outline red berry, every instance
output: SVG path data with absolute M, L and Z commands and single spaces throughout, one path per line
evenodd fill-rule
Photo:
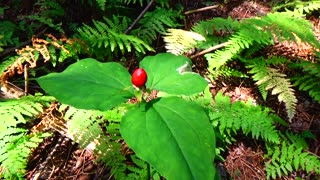
M 147 80 L 147 74 L 144 69 L 140 68 L 137 69 L 133 72 L 131 82 L 132 80 L 132 84 L 139 88 L 145 85 L 145 84 Z

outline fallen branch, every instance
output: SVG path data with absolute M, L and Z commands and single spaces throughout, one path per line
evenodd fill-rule
M 227 45 L 231 43 L 228 42 L 225 42 L 217 45 L 204 50 L 191 56 L 190 58 L 193 59 L 197 57 L 205 54 L 220 48 L 227 46 Z
M 209 6 L 197 9 L 193 10 L 187 11 L 183 14 L 187 15 L 190 14 L 204 11 L 217 8 L 220 6 L 218 5 L 212 5 L 214 6 Z

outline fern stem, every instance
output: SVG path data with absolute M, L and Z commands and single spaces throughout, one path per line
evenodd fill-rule
M 209 6 L 197 9 L 193 10 L 186 11 L 184 14 L 186 15 L 190 14 L 204 11 L 217 8 L 220 6 L 218 5 L 212 5 L 214 6 Z
M 150 180 L 151 178 L 151 168 L 149 163 L 147 163 L 147 178 L 145 179 Z
M 219 44 L 215 46 L 211 47 L 200 52 L 191 56 L 190 58 L 193 59 L 197 57 L 205 54 L 220 48 L 222 48 L 230 44 L 230 42 L 226 42 Z
M 154 2 L 154 0 L 151 0 L 145 8 L 139 15 L 135 20 L 125 32 L 125 34 L 126 34 L 130 33 L 133 28 L 139 21 L 144 15 Z

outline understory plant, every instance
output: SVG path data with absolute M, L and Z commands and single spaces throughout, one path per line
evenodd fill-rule
M 209 20 L 202 21 L 194 25 L 190 31 L 175 29 L 169 29 L 164 38 L 166 45 L 167 51 L 176 54 L 183 54 L 195 47 L 199 51 L 189 57 L 195 58 L 203 54 L 208 63 L 208 72 L 207 77 L 213 81 L 222 78 L 238 77 L 243 78 L 250 78 L 255 81 L 263 99 L 268 101 L 268 94 L 277 95 L 279 102 L 283 103 L 286 109 L 288 122 L 292 122 L 296 112 L 297 99 L 294 86 L 309 93 L 310 97 L 319 102 L 319 64 L 319 52 L 320 44 L 313 31 L 313 26 L 310 21 L 306 20 L 306 15 L 311 13 L 315 9 L 319 9 L 319 1 L 299 3 L 292 11 L 288 10 L 284 12 L 271 12 L 263 16 L 237 20 L 230 17 L 226 18 L 217 17 Z M 238 102 L 231 104 L 229 99 L 218 94 L 213 105 L 213 109 L 209 108 L 210 114 L 210 119 L 219 132 L 219 136 L 223 142 L 229 145 L 235 141 L 234 136 L 240 133 L 257 140 L 262 139 L 267 147 L 266 160 L 266 170 L 267 178 L 272 179 L 285 176 L 295 171 L 303 170 L 309 173 L 315 172 L 319 174 L 320 161 L 318 157 L 309 152 L 304 136 L 290 132 L 282 132 L 277 130 L 276 126 L 279 122 L 282 126 L 288 127 L 288 124 L 269 110 L 251 105 Z M 314 60 L 307 60 L 292 55 L 288 56 L 269 52 L 270 47 L 282 43 L 294 44 L 298 47 L 303 46 L 309 46 Z M 227 147 L 218 147 L 218 151 L 222 151 Z M 240 65 L 241 69 L 234 68 L 234 64 Z M 211 106 L 212 102 L 208 101 L 206 106 Z
M 131 82 L 131 76 L 127 70 L 121 65 L 115 62 L 103 63 L 97 61 L 91 58 L 84 59 L 69 66 L 66 70 L 61 73 L 52 73 L 37 79 L 38 82 L 45 91 L 56 98 L 61 102 L 82 109 L 93 109 L 102 111 L 106 111 L 124 102 L 128 101 L 131 97 L 136 97 L 137 103 L 125 113 L 120 122 L 120 133 L 124 140 L 137 156 L 146 162 L 163 176 L 168 179 L 213 179 L 216 175 L 213 162 L 215 155 L 215 139 L 213 127 L 210 124 L 208 115 L 203 108 L 195 103 L 185 100 L 182 97 L 196 94 L 202 92 L 207 87 L 207 82 L 198 74 L 191 72 L 191 62 L 188 58 L 167 53 L 162 53 L 155 56 L 148 56 L 143 59 L 140 64 L 140 68 L 143 68 L 147 74 L 147 80 L 144 87 L 135 87 Z M 153 90 L 164 92 L 168 95 L 150 99 L 149 95 Z
M 213 80 L 221 76 L 226 77 L 236 76 L 241 77 L 251 77 L 247 75 L 252 74 L 252 78 L 256 83 L 265 101 L 269 89 L 273 95 L 277 95 L 279 101 L 285 104 L 288 120 L 291 122 L 295 114 L 297 99 L 294 93 L 293 84 L 290 79 L 285 73 L 280 71 L 281 65 L 285 65 L 291 63 L 295 63 L 300 60 L 297 58 L 291 61 L 285 57 L 272 54 L 266 54 L 260 55 L 259 52 L 273 45 L 285 42 L 300 45 L 303 43 L 311 47 L 315 53 L 320 48 L 320 44 L 314 34 L 312 25 L 309 21 L 305 19 L 305 15 L 302 10 L 297 11 L 275 12 L 271 12 L 264 16 L 244 19 L 240 21 L 230 18 L 222 18 L 218 17 L 213 19 L 199 22 L 192 27 L 192 31 L 174 30 L 167 30 L 169 31 L 164 38 L 167 43 L 166 47 L 168 51 L 176 54 L 180 54 L 184 53 L 193 47 L 204 49 L 202 53 L 208 63 L 208 77 Z M 239 72 L 240 71 L 227 65 L 231 62 L 240 62 L 251 72 L 248 74 Z M 315 92 L 314 86 L 304 84 L 300 89 L 308 91 L 313 91 L 309 93 L 318 100 L 318 93 Z M 300 85 L 305 73 L 297 75 L 295 79 L 298 80 L 295 85 Z M 319 64 L 317 59 L 313 64 Z M 307 71 L 306 74 L 312 73 Z M 314 67 L 313 74 L 316 69 Z M 312 74 L 307 76 L 313 76 Z

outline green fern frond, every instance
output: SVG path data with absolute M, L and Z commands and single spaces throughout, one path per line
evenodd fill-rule
M 109 47 L 112 53 L 117 47 L 123 54 L 126 50 L 126 52 L 130 52 L 132 51 L 132 47 L 137 51 L 143 53 L 147 51 L 153 51 L 153 49 L 147 44 L 140 39 L 134 36 L 125 34 L 117 31 L 119 31 L 119 29 L 113 29 L 118 26 L 122 27 L 122 25 L 112 26 L 110 26 L 111 22 L 109 21 L 105 22 L 97 21 L 93 20 L 93 23 L 94 27 L 84 24 L 83 27 L 78 29 L 78 31 L 80 38 L 87 42 L 93 48 L 97 47 L 99 48 L 103 47 L 105 48 Z M 124 19 L 123 23 L 127 23 L 126 19 L 125 21 Z
M 61 33 L 64 33 L 64 31 L 61 26 L 62 26 L 62 23 L 55 23 L 54 24 L 53 19 L 45 17 L 44 17 L 37 15 L 30 15 L 26 17 L 28 18 L 35 21 L 39 21 L 40 24 L 42 24 L 46 25 L 51 28 Z
M 209 35 L 214 35 L 217 33 L 223 33 L 223 35 L 230 35 L 234 33 L 239 29 L 240 25 L 238 21 L 233 19 L 230 17 L 229 17 L 226 19 L 218 17 L 210 20 L 202 21 L 201 21 L 192 27 L 192 30 L 206 37 Z
M 99 8 L 104 11 L 105 9 L 106 4 L 107 0 L 96 0 L 96 2 Z
M 167 28 L 175 28 L 179 26 L 178 19 L 182 18 L 179 12 L 171 9 L 160 8 L 156 8 L 155 10 L 151 12 L 147 12 L 144 16 L 139 22 L 140 27 L 132 31 L 132 34 L 136 35 L 142 39 L 150 44 L 153 40 L 157 39 L 158 34 L 163 34 L 165 33 Z
M 64 14 L 64 10 L 60 4 L 55 0 L 39 0 L 33 5 L 41 7 L 39 9 L 40 13 L 38 14 L 43 17 L 47 17 L 54 18 L 65 15 Z
M 276 65 L 285 64 L 289 62 L 289 60 L 287 58 L 279 56 L 273 56 L 273 57 L 266 59 L 265 59 L 267 67 L 268 66 L 272 65 Z
M 43 112 L 43 108 L 49 106 L 50 102 L 51 102 L 55 99 L 51 98 L 53 97 L 27 96 L 20 99 L 10 99 L 3 102 L 1 102 L 0 111 L 0 122 L 8 127 L 15 127 L 20 123 L 25 123 L 29 120 L 28 119 L 36 116 L 42 112 Z
M 315 172 L 319 174 L 320 172 L 320 160 L 315 156 L 307 152 L 303 152 L 304 148 L 300 146 L 298 146 L 294 143 L 289 143 L 285 141 L 284 140 L 281 146 L 282 147 L 277 146 L 273 147 L 269 147 L 267 146 L 268 153 L 270 158 L 271 158 L 269 162 L 266 162 L 266 168 L 267 178 L 270 179 L 270 178 L 275 179 L 278 177 L 281 177 L 285 175 L 290 175 L 288 174 L 294 171 L 294 170 L 297 171 L 301 169 L 307 172 L 308 173 Z
M 279 13 L 271 13 L 266 16 L 263 20 L 268 23 L 269 28 L 272 33 L 276 35 L 277 40 L 282 41 L 286 40 L 298 43 L 303 42 L 305 42 L 316 48 L 320 48 L 320 43 L 315 36 L 313 31 L 313 27 L 310 21 L 307 20 L 302 17 L 301 14 L 295 12 L 289 11 L 285 12 Z M 274 27 L 275 23 L 278 26 Z M 261 26 L 262 29 L 265 26 Z
M 286 3 L 279 3 L 278 5 L 274 5 L 273 8 L 274 11 L 277 11 L 281 9 L 294 9 L 294 11 L 296 11 L 302 14 L 304 13 L 309 14 L 314 11 L 320 9 L 320 1 L 315 0 L 309 1 L 302 1 L 293 0 L 289 1 L 286 1 Z
M 304 13 L 309 14 L 313 11 L 319 10 L 320 8 L 320 1 L 309 1 L 305 2 L 297 1 L 300 3 L 296 5 L 295 10 L 296 10 L 301 13 Z
M 16 60 L 17 56 L 12 56 L 6 59 L 2 62 L 0 64 L 0 75 L 6 70 L 7 70 L 8 67 L 13 64 Z
M 26 130 L 22 128 L 18 128 L 18 125 L 26 124 L 28 121 L 43 112 L 43 108 L 49 106 L 50 102 L 54 100 L 53 98 L 49 97 L 38 97 L 29 96 L 19 99 L 12 99 L 1 102 L 0 111 L 0 165 L 4 172 L 3 176 L 7 179 L 20 179 L 24 176 L 28 158 L 32 149 L 42 142 L 43 138 L 48 136 L 50 134 L 38 134 L 28 135 Z
M 54 0 L 38 0 L 35 4 L 35 6 L 39 6 L 39 12 L 36 13 L 32 15 L 27 16 L 25 17 L 34 21 L 38 21 L 41 24 L 46 25 L 51 28 L 61 33 L 64 33 L 64 30 L 62 28 L 62 23 L 58 23 L 54 22 L 55 19 L 64 15 L 64 10 L 60 4 Z
M 141 165 L 142 160 L 133 159 L 134 167 L 126 164 L 127 159 L 125 155 L 121 151 L 123 148 L 121 143 L 122 139 L 119 131 L 121 118 L 122 118 L 124 114 L 131 105 L 127 104 L 122 104 L 122 105 L 113 109 L 103 112 L 90 110 L 86 110 L 78 109 L 64 105 L 60 107 L 60 111 L 66 110 L 64 118 L 66 119 L 69 127 L 68 134 L 72 136 L 75 142 L 79 143 L 79 146 L 83 148 L 88 147 L 89 144 L 93 145 L 95 155 L 97 156 L 97 161 L 103 163 L 107 166 L 111 168 L 111 175 L 116 179 L 128 179 L 128 172 L 132 172 L 130 176 L 135 177 L 142 175 L 146 170 L 144 161 Z
M 225 23 L 233 28 L 234 32 L 229 36 L 228 35 L 227 45 L 224 49 L 218 50 L 213 53 L 209 53 L 205 55 L 209 65 L 209 71 L 213 73 L 213 69 L 217 69 L 223 65 L 228 61 L 239 55 L 242 51 L 251 47 L 254 45 L 258 44 L 263 47 L 263 46 L 270 45 L 277 41 L 292 41 L 297 43 L 304 42 L 308 43 L 316 48 L 320 48 L 320 42 L 316 39 L 312 30 L 312 26 L 310 22 L 302 18 L 301 14 L 289 11 L 288 12 L 276 13 L 270 13 L 265 16 L 245 19 L 238 23 L 240 25 L 233 25 L 236 24 L 233 20 L 219 18 L 217 22 L 212 20 L 200 23 L 193 28 L 194 31 L 203 35 L 207 40 L 207 36 L 219 32 L 219 28 L 223 30 L 226 29 L 223 23 Z M 221 32 L 217 34 L 221 37 Z
M 182 30 L 178 29 L 167 29 L 168 33 L 165 33 L 165 35 L 163 38 L 165 43 L 166 43 L 165 47 L 167 50 L 167 52 L 170 52 L 176 55 L 180 55 L 196 46 L 198 41 L 205 41 L 205 38 L 201 35 L 200 34 L 189 31 Z
M 318 63 L 313 63 L 305 61 L 300 63 L 295 63 L 290 66 L 296 69 L 302 69 L 304 73 L 302 74 L 304 75 L 297 75 L 292 79 L 295 81 L 293 85 L 299 87 L 299 90 L 302 90 L 308 92 L 311 97 L 315 100 L 320 103 L 320 84 L 318 83 L 320 79 L 320 64 Z
M 278 132 L 273 124 L 274 122 L 273 117 L 268 115 L 269 113 L 268 109 L 263 110 L 261 107 L 253 105 L 249 102 L 245 104 L 239 101 L 232 104 L 230 102 L 230 97 L 226 96 L 223 96 L 220 91 L 215 97 L 215 104 L 212 110 L 209 114 L 209 116 L 213 124 L 217 124 L 217 126 L 222 134 L 226 134 L 231 135 L 232 132 L 235 133 L 240 130 L 246 135 L 251 134 L 252 138 L 256 139 L 261 138 L 267 142 L 280 143 L 280 138 Z
M 19 44 L 19 38 L 17 37 L 15 37 L 14 32 L 17 31 L 18 28 L 16 24 L 10 21 L 3 20 L 1 21 L 0 22 L 0 43 L 2 44 L 1 46 L 15 45 Z
M 210 75 L 214 78 L 221 77 L 233 77 L 248 78 L 248 76 L 244 73 L 237 70 L 229 67 L 225 65 L 223 66 L 222 66 L 218 69 L 217 69 Z
M 15 128 L 11 128 L 6 131 L 13 134 L 2 137 L 0 136 L 1 141 L 0 142 L 0 166 L 4 169 L 3 175 L 5 179 L 24 179 L 27 164 L 29 156 L 33 148 L 36 148 L 41 141 L 46 137 L 52 136 L 48 133 L 40 134 L 35 134 L 31 136 L 23 132 L 26 131 L 21 129 Z

